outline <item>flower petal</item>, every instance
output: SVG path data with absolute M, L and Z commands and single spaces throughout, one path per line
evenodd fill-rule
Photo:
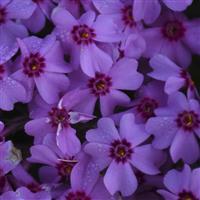
M 91 130 L 87 131 L 86 136 L 87 140 L 91 142 L 97 142 L 106 144 L 110 144 L 113 140 L 118 139 L 119 139 L 119 136 L 118 131 L 115 126 L 114 121 L 109 118 L 101 118 L 98 122 L 97 124 L 98 128 L 96 129 L 89 129 Z
M 86 75 L 94 77 L 92 76 L 94 76 L 96 72 L 100 72 L 107 73 L 112 65 L 113 62 L 110 56 L 99 48 L 94 44 L 87 46 L 83 46 L 81 47 L 80 62 L 81 68 Z
M 70 127 L 66 128 L 58 128 L 56 140 L 57 140 L 57 144 L 60 149 L 63 153 L 68 155 L 73 156 L 79 152 L 81 148 L 81 144 L 79 139 L 76 135 L 76 133 L 75 129 L 74 129 Z
M 31 162 L 45 164 L 52 166 L 55 166 L 57 162 L 57 158 L 56 154 L 47 147 L 43 145 L 35 145 L 30 148 L 31 155 L 32 156 L 27 159 Z
M 189 132 L 189 133 L 182 130 L 179 130 L 176 135 L 172 143 L 170 150 L 170 154 L 172 158 L 173 162 L 177 162 L 180 158 L 181 159 L 186 163 L 191 164 L 195 162 L 199 157 L 199 147 L 196 139 L 193 133 Z
M 35 80 L 36 85 L 40 95 L 47 103 L 52 104 L 57 102 L 60 96 L 58 95 L 62 95 L 62 93 L 66 92 L 67 88 L 68 88 L 69 82 L 68 77 L 63 74 L 53 73 L 49 72 L 45 72 L 39 77 L 34 78 Z
M 114 108 L 118 105 L 125 105 L 129 103 L 130 101 L 129 97 L 124 93 L 120 91 L 112 89 L 108 94 L 104 96 L 100 96 L 100 106 L 101 112 L 103 116 L 107 116 L 113 113 Z
M 135 168 L 136 167 L 139 170 L 147 174 L 154 175 L 159 173 L 158 167 L 155 165 L 157 165 L 156 160 L 158 157 L 162 157 L 163 155 L 163 153 L 161 151 L 153 149 L 151 145 L 145 145 L 138 147 L 134 148 L 134 152 L 131 159 L 131 162 Z
M 141 85 L 143 81 L 143 75 L 139 73 L 135 70 L 137 70 L 138 63 L 137 61 L 133 59 L 124 58 L 117 62 L 115 66 L 110 69 L 109 75 L 112 77 L 113 83 L 112 87 L 117 89 L 128 90 L 134 90 L 138 89 Z
M 163 0 L 163 1 L 167 7 L 168 7 L 174 11 L 182 11 L 186 9 L 191 3 L 192 5 L 192 0 L 187 0 L 177 1 L 167 0 Z
M 185 165 L 183 170 L 181 172 L 176 170 L 171 170 L 165 175 L 164 179 L 164 183 L 168 190 L 169 190 L 175 194 L 179 194 L 178 193 L 183 191 L 184 190 L 189 190 L 191 182 L 190 177 L 191 179 L 191 170 L 189 166 L 187 165 Z
M 170 146 L 171 143 L 174 137 L 176 132 L 177 132 L 178 128 L 176 125 L 175 119 L 172 117 L 153 117 L 149 119 L 146 124 L 146 128 L 147 132 L 154 135 L 155 137 L 152 144 L 155 148 L 160 149 L 164 149 Z
M 134 147 L 140 144 L 146 140 L 149 136 L 149 134 L 147 134 L 145 130 L 144 125 L 140 125 L 135 123 L 135 116 L 133 114 L 129 113 L 130 114 L 124 114 L 121 119 L 120 122 L 120 132 L 121 138 L 125 138 L 132 143 Z
M 90 143 L 86 144 L 85 148 L 84 149 L 85 152 L 92 157 L 92 161 L 98 166 L 99 170 L 103 170 L 104 169 L 108 166 L 111 161 L 111 157 L 110 159 L 109 154 L 110 146 L 106 144 L 102 144 L 94 142 L 95 143 Z
M 136 189 L 138 185 L 137 180 L 129 163 L 121 164 L 117 163 L 114 161 L 113 161 L 108 168 L 104 177 L 104 183 L 107 189 L 110 193 L 110 194 L 114 195 L 114 193 L 118 191 L 122 193 L 123 196 L 128 196 L 132 194 Z

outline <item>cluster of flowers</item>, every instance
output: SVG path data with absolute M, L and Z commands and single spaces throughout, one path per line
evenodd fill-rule
M 192 54 L 200 54 L 200 19 L 188 19 L 183 12 L 192 4 L 192 0 L 0 0 L 0 111 L 2 118 L 0 122 L 0 200 L 160 200 L 200 200 L 200 167 L 198 163 L 200 159 L 200 108 L 198 91 L 188 71 L 188 67 L 192 61 Z M 19 141 L 16 145 L 12 135 L 19 139 L 23 137 L 16 130 L 24 131 L 32 140 L 31 144 L 24 147 Z M 21 115 L 16 116 L 15 110 L 18 105 L 28 109 L 28 116 L 24 116 L 22 110 Z M 5 113 L 12 113 L 11 120 L 4 118 Z

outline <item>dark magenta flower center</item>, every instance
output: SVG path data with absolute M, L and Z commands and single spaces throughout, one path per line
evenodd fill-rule
M 65 177 L 70 175 L 72 170 L 74 166 L 77 162 L 76 160 L 76 162 L 72 160 L 72 162 L 68 161 L 63 161 L 65 160 L 61 161 L 57 164 L 57 166 L 58 172 L 61 177 Z
M 41 186 L 37 183 L 31 183 L 27 185 L 27 187 L 31 192 L 36 193 L 42 191 L 42 190 Z
M 125 6 L 122 10 L 122 19 L 125 25 L 130 26 L 128 27 L 133 27 L 135 24 L 135 22 L 133 18 L 132 11 L 132 7 L 130 4 L 129 6 Z
M 3 65 L 0 65 L 0 80 L 4 79 L 3 78 L 3 77 L 5 70 Z
M 195 85 L 192 79 L 191 78 L 190 74 L 186 71 L 184 70 L 182 70 L 180 74 L 181 77 L 185 79 L 185 84 L 187 88 L 194 89 Z
M 83 191 L 77 191 L 75 192 L 71 192 L 66 196 L 66 200 L 91 200 L 91 198 Z
M 43 57 L 38 53 L 31 53 L 29 57 L 25 57 L 23 64 L 24 70 L 23 68 L 23 72 L 27 75 L 29 76 L 27 77 L 38 77 L 44 72 L 45 64 L 45 58 Z
M 112 86 L 112 82 L 111 77 L 108 76 L 102 73 L 96 73 L 94 78 L 89 79 L 88 86 L 91 90 L 92 93 L 96 96 L 101 96 L 105 95 L 110 92 L 110 87 Z
M 183 37 L 185 33 L 186 30 L 182 23 L 179 21 L 176 20 L 172 21 L 168 21 L 164 26 L 162 29 L 162 33 L 164 37 L 165 37 L 171 41 L 177 41 Z
M 111 144 L 110 153 L 110 157 L 114 159 L 117 163 L 124 163 L 128 161 L 128 159 L 130 159 L 133 152 L 133 149 L 131 147 L 131 143 L 130 143 L 125 139 L 121 139 L 123 140 L 114 140 Z
M 94 39 L 96 35 L 94 29 L 91 28 L 84 24 L 82 25 L 74 26 L 71 32 L 73 40 L 78 44 L 80 45 L 81 44 L 87 45 L 93 43 L 93 39 Z
M 68 111 L 64 108 L 58 109 L 60 108 L 54 107 L 53 107 L 49 113 L 48 113 L 50 118 L 50 122 L 52 126 L 53 127 L 57 127 L 60 123 L 62 126 L 63 127 L 68 127 L 69 123 L 69 115 Z
M 183 111 L 183 112 L 178 114 L 178 116 L 176 120 L 178 127 L 180 127 L 187 131 L 193 131 L 194 129 L 199 127 L 200 122 L 199 115 L 197 114 L 193 111 Z
M 33 2 L 38 3 L 40 3 L 44 1 L 45 0 L 33 0 Z
M 0 25 L 4 23 L 5 23 L 6 19 L 6 17 L 7 13 L 5 8 L 0 7 Z
M 197 200 L 199 199 L 195 197 L 191 192 L 184 191 L 180 193 L 179 194 L 179 199 L 177 200 Z
M 140 100 L 139 104 L 137 106 L 137 110 L 145 120 L 149 119 L 149 118 L 154 116 L 155 114 L 154 115 L 154 111 L 158 106 L 158 104 L 156 100 L 155 99 L 147 98 L 149 97 L 144 97 L 144 98 Z

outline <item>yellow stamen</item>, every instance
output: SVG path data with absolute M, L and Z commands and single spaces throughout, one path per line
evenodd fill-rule
M 118 152 L 117 152 L 120 157 L 124 157 L 126 153 L 124 150 L 125 149 L 120 149 L 122 148 L 118 149 Z
M 186 122 L 187 120 L 186 125 L 188 126 L 192 125 L 193 121 L 193 119 L 191 115 L 188 115 L 187 118 Z M 187 200 L 187 199 L 186 198 L 186 200 Z
M 37 66 L 36 65 L 32 65 L 31 68 L 33 70 L 37 70 Z
M 105 83 L 100 82 L 96 84 L 96 86 L 97 90 L 101 90 L 105 89 Z
M 86 32 L 82 33 L 81 36 L 82 38 L 86 38 L 86 40 L 89 36 L 90 35 Z

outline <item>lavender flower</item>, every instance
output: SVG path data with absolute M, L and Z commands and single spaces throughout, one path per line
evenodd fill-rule
M 165 55 L 170 59 L 177 63 L 179 65 L 186 67 L 191 63 L 191 52 L 198 54 L 200 53 L 199 36 L 199 20 L 193 20 L 191 21 L 187 20 L 185 16 L 179 13 L 164 12 L 162 16 L 162 21 L 161 17 L 154 26 L 150 28 L 145 29 L 142 34 L 146 42 L 147 47 L 145 53 L 144 53 L 146 57 L 151 57 L 158 53 Z
M 200 185 L 199 178 L 200 174 L 200 170 L 199 168 L 192 170 L 191 170 L 189 166 L 185 164 L 184 168 L 180 171 L 173 169 L 168 172 L 165 176 L 164 179 L 164 183 L 167 189 L 168 190 L 158 190 L 158 194 L 159 192 L 166 200 L 171 199 L 169 200 L 182 199 L 191 199 L 196 200 L 200 198 L 200 193 L 199 189 Z
M 99 48 L 96 44 L 96 42 L 104 42 L 108 43 L 113 42 L 119 42 L 122 38 L 118 30 L 116 24 L 112 20 L 107 17 L 103 15 L 99 15 L 95 21 L 95 14 L 93 11 L 89 11 L 83 14 L 79 20 L 77 20 L 66 10 L 62 8 L 57 7 L 52 13 L 52 17 L 53 21 L 56 26 L 57 33 L 65 45 L 70 44 L 73 48 L 71 51 L 73 57 L 77 60 L 79 65 L 79 58 L 80 60 L 80 65 L 83 72 L 90 76 L 94 76 L 95 72 L 101 71 L 106 72 L 111 68 L 112 62 L 111 57 Z M 104 26 L 101 26 L 103 22 Z
M 18 42 L 22 53 L 19 65 L 20 69 L 12 75 L 14 78 L 23 84 L 26 89 L 27 95 L 27 101 L 30 101 L 32 98 L 34 89 L 36 85 L 36 87 L 40 95 L 47 103 L 51 104 L 57 102 L 60 96 L 59 95 L 67 91 L 67 88 L 69 84 L 68 78 L 64 74 L 71 70 L 70 66 L 64 62 L 62 49 L 59 43 L 53 35 L 49 35 L 43 40 L 34 36 L 20 40 L 19 38 Z
M 150 174 L 158 174 L 159 172 L 156 166 L 155 157 L 163 157 L 162 152 L 154 150 L 150 145 L 146 145 L 138 146 L 147 139 L 146 133 L 142 127 L 134 123 L 134 115 L 130 114 L 125 114 L 122 118 L 120 122 L 120 126 L 119 133 L 116 128 L 113 121 L 108 118 L 103 118 L 98 121 L 98 128 L 96 129 L 90 130 L 87 132 L 86 137 L 89 142 L 85 147 L 85 152 L 91 155 L 94 161 L 98 165 L 101 170 L 108 166 L 108 168 L 104 177 L 104 183 L 109 192 L 113 195 L 115 192 L 120 191 L 123 196 L 128 196 L 132 194 L 136 189 L 138 184 L 134 173 L 131 166 L 133 166 L 145 173 Z
M 152 145 L 156 148 L 160 149 L 164 149 L 170 147 L 169 151 L 173 162 L 177 162 L 180 158 L 186 163 L 190 164 L 195 162 L 199 157 L 199 146 L 195 135 L 199 136 L 199 127 L 200 123 L 199 108 L 200 110 L 199 104 L 196 100 L 192 99 L 187 99 L 184 94 L 178 92 L 169 96 L 168 103 L 168 107 L 159 108 L 155 110 L 156 117 L 153 117 L 148 120 L 146 125 L 146 129 L 149 133 L 154 135 L 154 139 Z
M 21 19 L 25 19 L 29 18 L 32 14 L 35 8 L 35 4 L 30 0 L 25 0 L 27 1 L 21 0 L 2 0 L 0 3 L 0 30 L 1 34 L 0 41 L 0 64 L 2 64 L 6 62 L 13 56 L 14 56 L 18 49 L 18 46 L 16 42 L 16 38 L 23 38 L 27 36 L 28 34 L 26 27 L 25 28 L 21 23 L 15 22 Z
M 136 21 L 143 20 L 144 20 L 145 23 L 150 24 L 154 22 L 159 16 L 161 12 L 162 4 L 163 3 L 169 8 L 173 10 L 174 11 L 182 11 L 186 9 L 192 2 L 194 0 L 184 0 L 180 1 L 166 0 L 134 0 L 133 3 L 133 15 Z
M 95 104 L 98 99 L 100 100 L 100 109 L 103 116 L 107 116 L 113 113 L 113 111 L 116 105 L 121 105 L 128 104 L 130 99 L 127 95 L 119 90 L 137 90 L 141 86 L 143 79 L 143 75 L 137 72 L 137 66 L 138 64 L 136 60 L 132 59 L 125 58 L 120 60 L 110 69 L 108 73 L 98 72 L 91 78 L 89 78 L 82 74 L 76 72 L 70 76 L 71 78 L 72 85 L 75 85 L 80 88 L 83 89 L 80 93 L 80 98 L 84 100 L 76 107 L 79 111 L 92 114 L 94 109 Z M 127 75 L 126 70 L 130 71 Z M 80 77 L 77 80 L 77 74 Z

